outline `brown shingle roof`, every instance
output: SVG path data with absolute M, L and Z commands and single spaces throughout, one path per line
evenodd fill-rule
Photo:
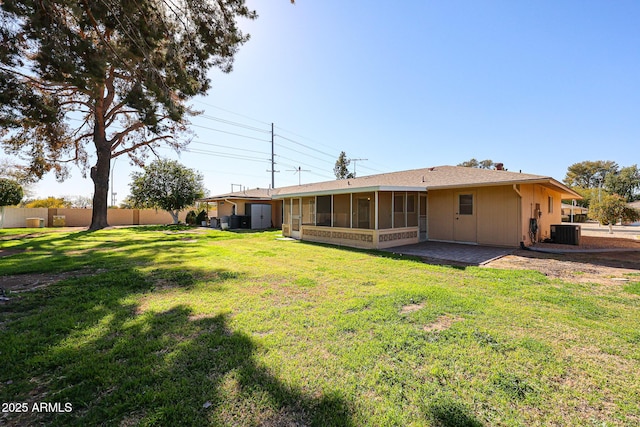
M 270 189 L 255 188 L 257 189 L 247 189 L 242 191 L 234 192 L 200 199 L 198 200 L 203 202 L 230 199 L 244 199 L 267 200 L 271 200 L 274 191 Z
M 200 200 L 205 201 L 219 200 L 227 198 L 252 199 L 259 199 L 268 200 L 272 198 L 281 198 L 294 195 L 313 195 L 381 190 L 396 191 L 421 191 L 438 189 L 534 183 L 544 185 L 562 193 L 567 198 L 581 198 L 578 194 L 553 178 L 537 175 L 499 170 L 492 170 L 453 166 L 440 166 L 373 175 L 350 179 L 336 180 L 271 189 L 254 189 L 225 194 Z
M 580 196 L 564 185 L 550 177 L 545 176 L 499 170 L 492 170 L 453 166 L 439 166 L 437 167 L 427 168 L 373 175 L 351 179 L 338 180 L 280 188 L 275 191 L 273 197 L 278 198 L 289 195 L 316 194 L 337 192 L 366 191 L 373 189 L 383 190 L 388 189 L 422 191 L 431 189 L 460 188 L 475 186 L 487 186 L 532 183 L 539 183 L 553 188 L 569 198 L 580 198 Z

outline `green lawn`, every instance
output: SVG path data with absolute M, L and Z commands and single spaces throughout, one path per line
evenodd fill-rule
M 63 233 L 46 230 L 0 230 L 0 248 L 12 255 L 0 258 L 0 276 L 20 275 L 26 283 L 43 276 L 64 279 L 33 291 L 9 292 L 10 302 L 0 303 L 0 403 L 26 403 L 30 412 L 34 403 L 71 403 L 71 413 L 0 413 L 0 425 L 160 425 L 164 426 L 247 425 L 460 426 L 637 425 L 640 421 L 640 275 L 618 285 L 575 284 L 551 280 L 537 272 L 435 266 L 387 254 L 278 240 L 279 232 L 241 233 L 158 227 L 141 227 L 92 232 Z

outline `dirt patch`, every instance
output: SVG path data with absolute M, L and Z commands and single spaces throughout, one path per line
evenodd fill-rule
M 0 249 L 0 258 L 6 257 L 24 252 L 25 252 L 25 249 Z
M 439 317 L 432 323 L 423 327 L 424 332 L 440 332 L 448 329 L 455 323 L 463 320 L 463 318 L 456 316 L 444 315 Z
M 423 308 L 424 308 L 425 304 L 423 303 L 419 303 L 421 304 L 412 304 L 403 306 L 400 311 L 400 314 L 406 314 L 417 311 Z
M 525 250 L 517 250 L 512 254 L 486 264 L 484 267 L 506 269 L 525 269 L 538 271 L 551 278 L 557 278 L 574 282 L 583 283 L 619 284 L 623 279 L 634 280 L 630 275 L 640 275 L 640 241 L 631 238 L 582 236 L 580 246 L 543 243 L 536 244 L 535 248 L 567 251 L 563 253 L 548 253 Z M 571 252 L 576 250 L 602 250 L 602 252 Z
M 608 237 L 604 236 L 580 236 L 580 245 L 571 245 L 548 243 L 538 243 L 533 247 L 544 249 L 575 250 L 609 249 L 623 249 L 640 250 L 640 240 L 629 237 Z
M 78 270 L 74 271 L 53 273 L 42 273 L 22 274 L 6 276 L 0 276 L 0 288 L 9 291 L 17 293 L 36 290 L 50 285 L 57 282 L 71 278 L 82 277 L 97 274 L 99 271 L 91 270 Z

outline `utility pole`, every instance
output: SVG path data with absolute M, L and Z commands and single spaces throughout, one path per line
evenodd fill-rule
M 301 172 L 305 171 L 311 171 L 309 170 L 302 170 L 300 165 L 299 167 L 293 170 L 287 170 L 289 171 L 293 171 L 295 175 L 295 173 L 298 173 L 299 175 L 299 185 L 301 185 Z
M 356 171 L 356 167 L 357 161 L 366 161 L 369 159 L 365 159 L 359 158 L 357 159 L 350 159 L 351 163 L 352 161 L 354 165 L 354 171 L 353 173 L 354 177 L 357 177 Z

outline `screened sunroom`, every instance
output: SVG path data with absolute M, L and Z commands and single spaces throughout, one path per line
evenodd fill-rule
M 408 191 L 404 188 L 393 189 L 370 188 L 354 191 L 339 191 L 328 194 L 324 193 L 313 194 L 305 193 L 281 195 L 276 196 L 283 199 L 283 234 L 288 237 L 311 241 L 366 248 L 383 248 L 414 243 L 427 239 L 427 192 L 418 190 Z

